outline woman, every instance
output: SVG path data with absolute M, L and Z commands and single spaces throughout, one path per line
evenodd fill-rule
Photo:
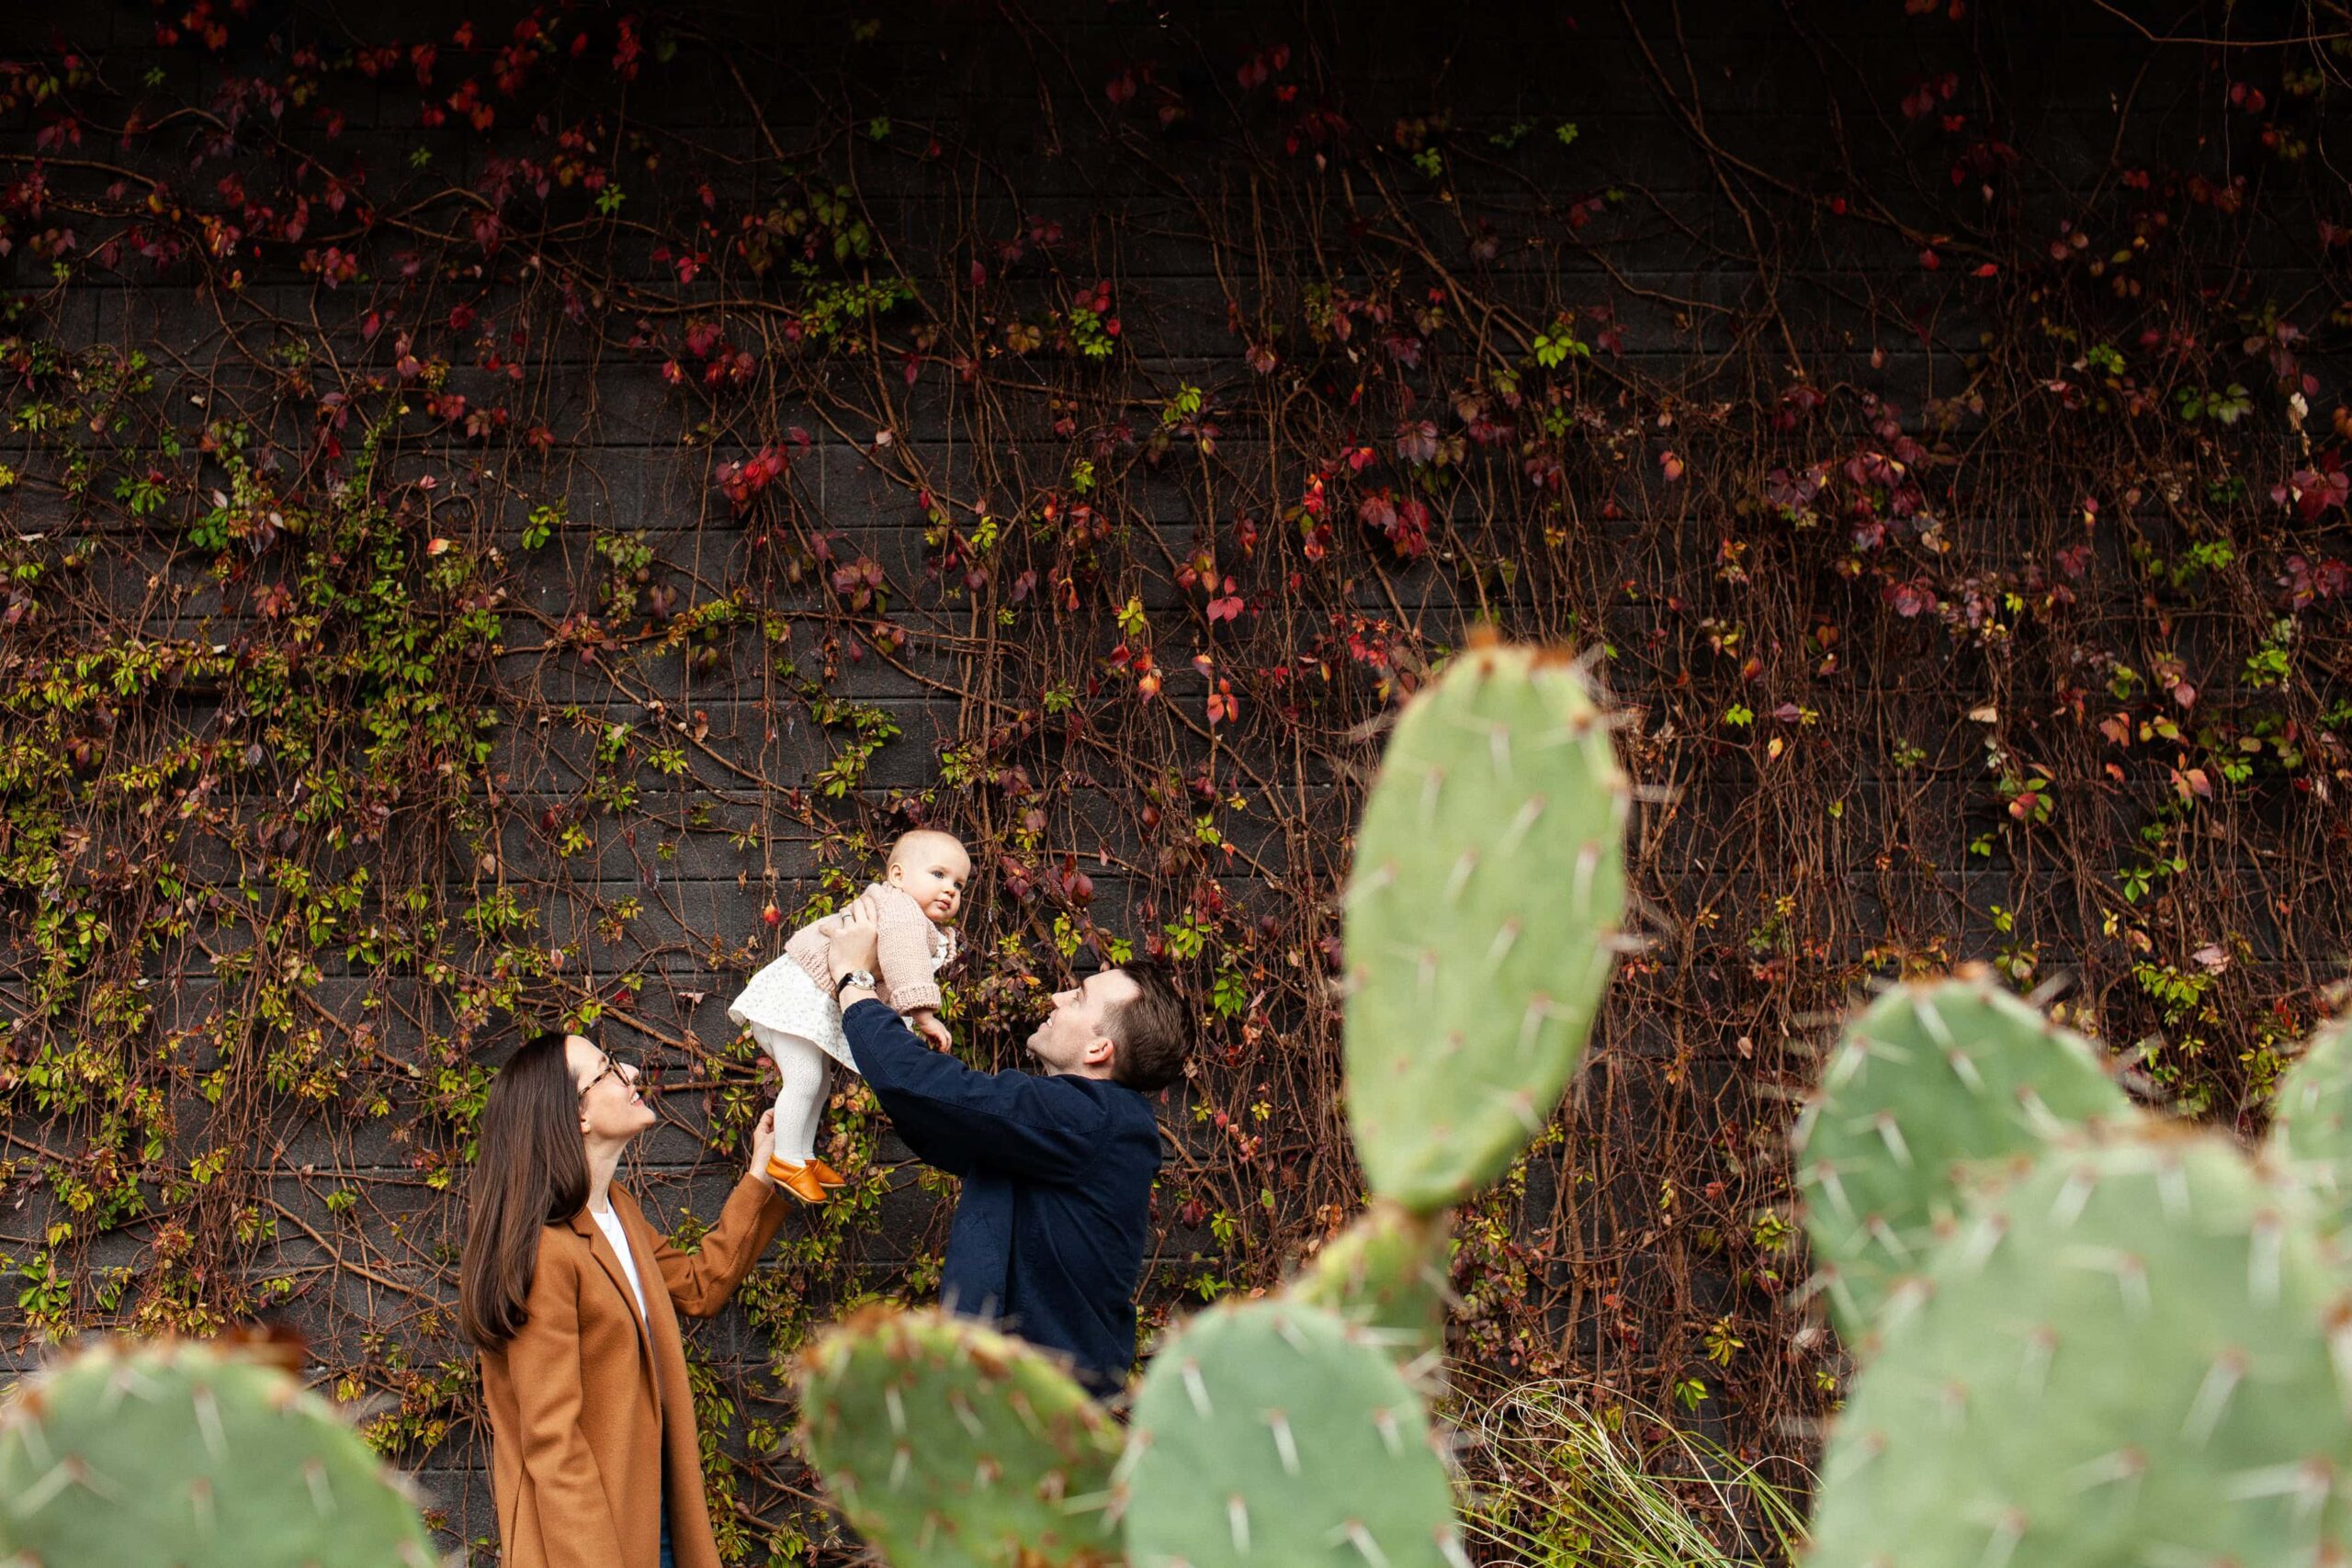
M 542 1033 L 528 1041 L 494 1078 L 481 1119 L 460 1272 L 459 1326 L 478 1348 L 492 1438 L 494 1493 L 505 1568 L 720 1568 L 703 1496 L 698 1439 L 676 1314 L 708 1317 L 723 1307 L 790 1207 L 764 1173 L 773 1145 L 773 1112 L 759 1121 L 748 1169 L 695 1255 L 681 1253 L 648 1224 L 636 1201 L 610 1181 L 623 1150 L 657 1119 L 638 1090 L 635 1067 L 616 1063 L 585 1036 Z

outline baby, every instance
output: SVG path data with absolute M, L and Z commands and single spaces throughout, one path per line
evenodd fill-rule
M 727 1012 L 775 1061 L 784 1080 L 775 1106 L 775 1151 L 766 1168 L 771 1179 L 806 1203 L 824 1202 L 826 1189 L 845 1185 L 845 1178 L 814 1155 L 820 1120 L 830 1095 L 830 1058 L 854 1071 L 828 964 L 828 943 L 840 912 L 797 929 L 780 955 L 754 976 Z M 876 995 L 935 1046 L 944 1050 L 952 1039 L 936 1014 L 942 995 L 934 975 L 956 955 L 955 935 L 944 925 L 956 916 L 971 865 L 961 841 L 943 831 L 917 829 L 899 837 L 890 848 L 885 879 L 865 890 L 878 915 Z

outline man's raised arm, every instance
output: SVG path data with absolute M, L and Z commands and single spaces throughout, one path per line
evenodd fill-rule
M 854 1001 L 843 1013 L 843 1028 L 854 1060 L 904 1141 L 920 1159 L 953 1174 L 963 1175 L 975 1164 L 1046 1181 L 1077 1180 L 1088 1168 L 1107 1118 L 1102 1102 L 1074 1083 L 1016 1072 L 987 1075 L 922 1043 L 888 1007 L 870 998 Z

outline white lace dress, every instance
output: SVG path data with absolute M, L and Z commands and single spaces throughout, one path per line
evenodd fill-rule
M 776 962 L 768 963 L 727 1009 L 727 1019 L 748 1031 L 763 1048 L 773 1048 L 761 1034 L 786 1034 L 808 1043 L 854 1073 L 859 1066 L 849 1058 L 849 1038 L 842 1034 L 842 1006 L 825 993 L 791 954 L 776 954 Z
M 740 1027 L 748 1027 L 763 1049 L 775 1049 L 763 1033 L 772 1032 L 811 1043 L 851 1071 L 856 1070 L 842 1028 L 839 1003 L 823 993 L 803 966 L 789 954 L 781 954 L 755 974 L 728 1009 L 728 1018 Z

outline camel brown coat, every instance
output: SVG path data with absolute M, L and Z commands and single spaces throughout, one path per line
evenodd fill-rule
M 720 1568 L 703 1493 L 697 1435 L 677 1314 L 706 1318 L 719 1312 L 783 1221 L 790 1201 L 754 1174 L 745 1176 L 695 1255 L 681 1252 L 650 1226 L 635 1199 L 616 1187 L 609 1191 L 645 1291 L 649 1321 L 642 1321 L 618 1258 L 587 1211 L 543 1229 L 523 1328 L 505 1347 L 480 1357 L 493 1450 L 492 1478 L 504 1568 L 656 1568 L 664 1496 L 676 1568 Z

